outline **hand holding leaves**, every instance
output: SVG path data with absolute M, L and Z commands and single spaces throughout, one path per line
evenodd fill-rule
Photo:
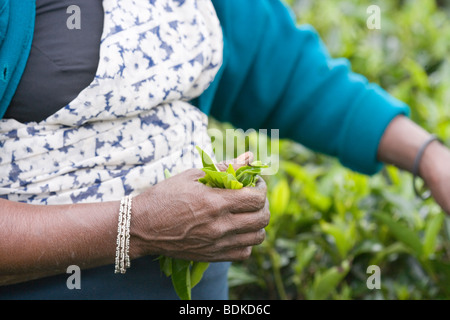
M 218 167 L 209 156 L 207 153 L 197 146 L 197 150 L 201 156 L 203 167 L 201 170 L 205 172 L 205 176 L 199 179 L 198 181 L 213 188 L 234 189 L 240 189 L 244 187 L 254 187 L 263 168 L 269 167 L 259 161 L 255 161 L 248 165 L 242 166 L 236 170 L 231 163 L 225 171 L 220 171 Z M 189 261 L 161 256 L 159 257 L 160 267 L 166 276 L 171 277 L 174 288 L 178 296 L 183 300 L 191 300 L 191 290 L 199 283 L 208 267 L 210 263 L 202 262 Z M 172 176 L 167 169 L 165 172 L 166 178 Z

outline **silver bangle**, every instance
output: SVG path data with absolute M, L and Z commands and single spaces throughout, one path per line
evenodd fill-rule
M 129 248 L 130 236 L 130 228 L 131 212 L 132 202 L 132 198 L 130 195 L 128 198 L 127 218 L 126 230 L 125 255 L 125 268 L 129 268 L 130 266 Z
M 115 273 L 120 273 L 124 274 L 130 266 L 129 250 L 130 230 L 131 211 L 132 203 L 132 196 L 126 196 L 121 199 L 118 221 L 117 235 L 116 246 L 115 269 Z
M 438 141 L 442 144 L 442 140 L 437 137 L 437 136 L 433 134 L 423 143 L 418 152 L 416 156 L 414 161 L 412 173 L 413 175 L 413 188 L 415 193 L 417 197 L 422 198 L 420 199 L 425 200 L 431 197 L 431 193 L 429 190 L 425 191 L 424 190 L 420 191 L 419 192 L 418 188 L 416 184 L 416 181 L 419 176 L 419 168 L 422 157 L 428 145 L 434 141 Z

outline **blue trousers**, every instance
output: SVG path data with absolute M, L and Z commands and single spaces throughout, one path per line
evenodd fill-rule
M 155 257 L 145 257 L 131 261 L 131 266 L 125 274 L 114 274 L 114 265 L 105 266 L 80 271 L 80 289 L 68 289 L 67 281 L 71 274 L 63 274 L 8 286 L 0 286 L 0 300 L 10 299 L 17 300 L 110 300 L 178 300 L 170 279 L 160 271 L 159 262 L 155 261 Z M 227 276 L 230 263 L 226 262 L 211 263 L 204 275 L 202 280 L 192 291 L 192 300 L 228 300 L 228 285 Z

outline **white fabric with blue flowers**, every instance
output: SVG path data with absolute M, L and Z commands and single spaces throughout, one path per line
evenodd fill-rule
M 221 27 L 212 4 L 209 0 L 103 0 L 105 15 L 104 26 L 100 48 L 100 59 L 95 78 L 74 100 L 44 121 L 37 123 L 21 123 L 11 119 L 0 120 L 0 198 L 35 204 L 62 204 L 119 200 L 123 195 L 137 194 L 164 179 L 165 167 L 174 173 L 202 165 L 194 145 L 211 150 L 211 142 L 207 132 L 207 116 L 190 104 L 190 100 L 202 94 L 212 82 L 222 63 L 223 40 Z

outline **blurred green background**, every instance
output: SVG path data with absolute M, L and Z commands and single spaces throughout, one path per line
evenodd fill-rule
M 410 174 L 389 166 L 377 175 L 369 177 L 351 171 L 341 166 L 336 159 L 315 153 L 292 141 L 282 140 L 279 144 L 280 171 L 275 175 L 266 176 L 271 212 L 271 222 L 267 229 L 267 239 L 262 245 L 255 247 L 249 260 L 233 264 L 229 274 L 230 299 L 450 299 L 450 217 L 446 216 L 433 200 L 421 201 L 414 197 Z M 333 57 L 345 57 L 351 61 L 353 70 L 364 75 L 371 81 L 379 84 L 393 95 L 409 104 L 412 110 L 412 119 L 450 144 L 450 1 L 419 0 L 415 1 L 386 0 L 382 1 L 346 0 L 321 1 L 309 0 L 289 0 L 288 4 L 296 14 L 299 24 L 311 24 L 318 31 Z M 381 10 L 381 30 L 369 30 L 366 24 L 369 15 L 366 9 L 371 5 L 378 5 Z M 380 268 L 381 289 L 369 289 L 366 282 L 372 273 L 367 270 L 373 264 Z M 210 127 L 224 131 L 232 126 L 211 120 Z M 249 148 L 259 139 L 255 133 L 244 138 Z M 223 141 L 214 139 L 215 149 L 223 148 Z M 233 150 L 228 150 L 228 157 L 234 157 Z

